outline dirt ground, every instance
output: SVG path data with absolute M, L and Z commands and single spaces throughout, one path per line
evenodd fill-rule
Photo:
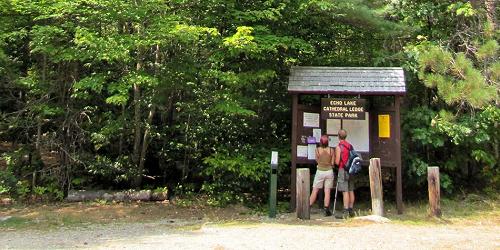
M 255 224 L 213 225 L 209 223 L 198 226 L 189 227 L 190 221 L 178 221 L 162 220 L 156 222 L 146 223 L 109 224 L 102 226 L 91 226 L 84 228 L 72 229 L 64 228 L 48 231 L 3 232 L 0 237 L 0 246 L 7 249 L 13 248 L 34 249 L 61 248 L 116 249 L 500 249 L 499 226 L 438 226 L 430 227 L 390 224 L 364 224 L 355 226 L 347 225 L 297 225 L 270 221 Z M 186 225 L 182 228 L 175 227 L 180 224 Z
M 122 203 L 114 204 L 82 203 L 27 206 L 0 207 L 0 249 L 63 249 L 72 248 L 95 249 L 342 249 L 500 249 L 500 216 L 496 210 L 486 216 L 474 217 L 438 219 L 418 218 L 409 211 L 405 218 L 389 214 L 390 223 L 377 223 L 355 219 L 339 220 L 332 217 L 323 217 L 319 210 L 312 210 L 311 220 L 300 220 L 292 213 L 279 213 L 277 219 L 269 219 L 264 212 L 256 212 L 242 206 L 232 206 L 225 208 L 216 208 L 193 204 L 175 205 L 168 203 Z

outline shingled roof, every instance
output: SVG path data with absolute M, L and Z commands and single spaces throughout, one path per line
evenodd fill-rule
M 404 95 L 406 92 L 404 74 L 403 69 L 398 67 L 329 67 L 295 66 L 291 68 L 289 79 L 288 91 L 292 93 L 334 94 L 354 94 L 377 95 Z

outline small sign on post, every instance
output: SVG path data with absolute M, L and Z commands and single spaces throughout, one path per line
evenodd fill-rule
M 271 165 L 270 184 L 269 207 L 269 217 L 271 218 L 275 218 L 276 216 L 276 205 L 277 185 L 277 177 L 278 157 L 278 152 L 273 150 L 271 156 L 271 160 L 270 167 Z

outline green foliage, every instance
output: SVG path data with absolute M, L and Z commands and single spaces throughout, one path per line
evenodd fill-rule
M 0 195 L 8 193 L 10 190 L 10 188 L 6 186 L 0 185 Z
M 421 187 L 425 186 L 425 172 L 428 165 L 440 167 L 442 176 L 442 189 L 448 192 L 467 189 L 498 188 L 498 179 L 492 178 L 498 168 L 498 124 L 492 120 L 497 119 L 498 85 L 497 71 L 498 57 L 498 43 L 491 25 L 487 20 L 482 3 L 425 0 L 420 2 L 412 1 L 400 1 L 391 5 L 389 11 L 393 17 L 413 27 L 413 39 L 406 44 L 405 53 L 409 60 L 404 62 L 409 71 L 408 110 L 403 110 L 403 134 L 409 137 L 403 139 L 403 156 L 408 170 L 404 172 L 408 177 L 406 184 L 408 188 Z
M 91 98 L 91 95 L 96 94 L 100 94 L 103 89 L 105 81 L 105 77 L 101 75 L 94 75 L 82 79 L 79 81 L 73 84 L 73 90 L 74 92 L 72 96 L 74 98 L 88 99 Z
M 0 170 L 0 187 L 1 191 L 0 194 L 10 193 L 14 193 L 15 186 L 17 182 L 17 179 L 12 172 L 13 171 L 4 170 Z
M 10 152 L 4 154 L 2 158 L 7 162 L 7 168 L 3 170 L 0 170 L 0 194 L 7 194 L 13 198 L 23 201 L 28 201 L 31 193 L 43 200 L 61 200 L 64 198 L 64 194 L 58 187 L 57 179 L 42 170 L 42 164 L 39 160 L 36 155 L 32 155 L 29 148 L 21 147 L 20 149 Z M 33 186 L 33 173 L 37 176 L 35 186 Z
M 488 40 L 487 42 L 480 47 L 479 48 L 477 52 L 477 58 L 481 61 L 486 61 L 490 59 L 497 59 L 499 47 L 498 42 L 495 40 Z
M 47 192 L 47 188 L 46 187 L 36 186 L 33 188 L 35 195 L 42 196 Z
M 465 2 L 467 3 L 461 2 L 456 2 L 458 3 L 454 3 L 448 6 L 448 11 L 453 12 L 458 16 L 463 16 L 468 17 L 473 16 L 477 14 L 477 10 L 475 10 L 472 6 L 470 2 Z
M 236 33 L 232 36 L 224 39 L 224 46 L 228 47 L 229 51 L 234 55 L 238 55 L 240 53 L 247 53 L 251 54 L 257 47 L 255 41 L 254 43 L 254 38 L 251 34 L 254 28 L 251 27 L 242 26 L 237 28 Z
M 139 174 L 134 166 L 130 164 L 129 156 L 120 156 L 115 159 L 108 157 L 100 155 L 96 155 L 94 159 L 87 161 L 88 162 L 85 167 L 86 176 L 91 179 L 100 180 L 94 183 L 100 186 L 108 187 L 114 183 L 126 183 L 132 180 L 135 176 Z
M 0 140 L 25 145 L 23 151 L 7 152 L 8 168 L 0 171 L 1 191 L 14 195 L 40 192 L 44 199 L 51 197 L 62 198 L 62 189 L 91 187 L 122 188 L 140 185 L 142 176 L 149 176 L 143 185 L 172 187 L 177 183 L 191 193 L 199 192 L 199 185 L 217 204 L 254 199 L 263 202 L 267 187 L 268 156 L 271 149 L 280 151 L 280 169 L 289 169 L 290 106 L 287 84 L 290 65 L 337 66 L 404 66 L 408 73 L 408 94 L 403 113 L 403 144 L 408 188 L 424 186 L 426 165 L 443 166 L 443 186 L 447 191 L 459 189 L 467 178 L 494 185 L 498 182 L 498 155 L 494 153 L 498 146 L 498 83 L 500 76 L 497 33 L 485 19 L 484 10 L 466 1 L 438 0 L 370 1 L 359 0 L 263 1 L 134 1 L 130 0 L 90 1 L 82 0 L 40 1 L 6 1 L 0 8 Z M 33 172 L 40 174 L 34 189 L 29 179 Z M 45 166 L 40 160 L 42 153 L 53 165 Z M 308 96 L 305 102 L 316 103 L 319 96 Z M 289 171 L 283 171 L 281 178 L 289 180 Z
M 419 62 L 420 65 L 419 76 L 424 82 L 427 87 L 433 88 L 437 88 L 438 94 L 447 104 L 451 105 L 467 103 L 474 108 L 481 108 L 490 103 L 497 98 L 497 90 L 496 86 L 488 84 L 485 78 L 478 69 L 475 68 L 473 62 L 466 57 L 464 53 L 458 53 L 454 56 L 449 52 L 439 47 L 427 44 L 423 44 L 421 48 L 422 52 Z M 478 54 L 478 58 L 487 58 L 483 53 Z
M 28 195 L 30 191 L 29 184 L 27 181 L 18 181 L 16 184 L 15 189 L 16 195 L 21 199 L 27 199 L 27 195 Z
M 207 166 L 202 173 L 205 176 L 211 177 L 211 181 L 203 185 L 202 190 L 208 193 L 220 205 L 224 205 L 231 202 L 243 202 L 245 192 L 254 195 L 258 195 L 262 188 L 268 182 L 265 178 L 268 171 L 268 163 L 262 159 L 251 158 L 241 153 L 230 155 L 222 153 L 218 153 L 205 159 L 204 162 Z
M 230 153 L 218 153 L 206 158 L 203 162 L 207 165 L 204 169 L 201 174 L 210 178 L 202 187 L 202 191 L 206 192 L 209 196 L 209 204 L 223 206 L 235 202 L 248 202 L 252 201 L 263 202 L 267 196 L 269 185 L 270 168 L 269 164 L 270 151 L 262 150 L 244 151 L 238 151 Z M 278 171 L 278 175 L 282 175 L 287 167 L 287 163 L 289 159 L 289 155 L 284 152 L 279 152 L 280 157 Z

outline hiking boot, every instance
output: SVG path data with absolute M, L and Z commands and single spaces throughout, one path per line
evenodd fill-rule
M 354 208 L 349 208 L 348 211 L 349 217 L 355 217 L 355 213 L 353 209 Z
M 332 213 L 329 208 L 325 207 L 324 209 L 324 213 L 326 217 L 331 216 L 332 216 Z
M 349 214 L 349 210 L 348 209 L 344 209 L 342 216 L 343 219 L 346 219 L 350 217 Z

